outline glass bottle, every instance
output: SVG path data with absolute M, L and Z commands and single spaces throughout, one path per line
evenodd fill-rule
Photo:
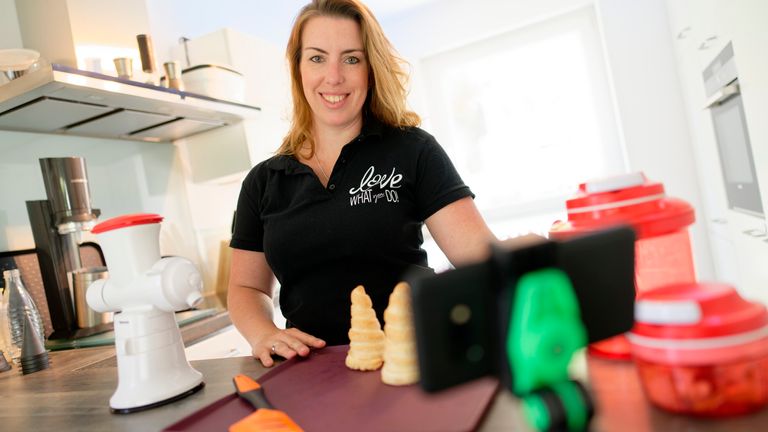
M 12 358 L 12 347 L 10 333 L 10 329 L 8 317 L 8 295 L 9 291 L 6 289 L 4 284 L 3 287 L 0 291 L 0 351 L 2 351 L 9 360 Z
M 10 331 L 9 350 L 8 355 L 15 360 L 19 358 L 24 340 L 24 328 L 26 320 L 26 316 L 29 315 L 39 336 L 41 341 L 44 340 L 44 329 L 42 320 L 38 310 L 32 298 L 24 286 L 21 279 L 20 272 L 16 269 L 3 271 L 5 283 L 5 289 L 3 295 L 3 302 L 6 306 L 6 314 L 0 318 L 7 323 Z

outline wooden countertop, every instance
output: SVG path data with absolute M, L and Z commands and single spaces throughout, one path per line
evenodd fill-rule
M 146 411 L 125 415 L 110 414 L 108 401 L 117 386 L 117 373 L 113 347 L 99 347 L 56 352 L 51 353 L 51 368 L 23 377 L 15 371 L 0 373 L 0 429 L 4 431 L 40 430 L 115 431 L 150 431 L 161 430 L 184 417 L 233 392 L 231 377 L 239 373 L 245 373 L 256 377 L 268 371 L 259 362 L 249 357 L 226 358 L 191 362 L 194 367 L 204 374 L 205 386 L 202 390 L 175 403 Z M 699 419 L 667 413 L 651 406 L 642 393 L 634 366 L 629 363 L 590 358 L 586 360 L 582 359 L 576 370 L 575 375 L 588 381 L 598 408 L 592 431 L 643 431 L 730 432 L 768 430 L 768 410 L 745 416 L 728 419 Z M 522 416 L 519 401 L 502 389 L 492 404 L 481 426 L 481 431 L 530 431 Z M 186 341 L 191 341 L 229 325 L 228 314 L 223 313 L 191 325 L 181 331 Z

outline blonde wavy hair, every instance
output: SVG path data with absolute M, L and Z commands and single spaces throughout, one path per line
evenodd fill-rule
M 302 34 L 307 22 L 312 18 L 322 16 L 349 18 L 358 23 L 361 29 L 363 46 L 369 67 L 369 83 L 370 87 L 363 109 L 364 115 L 372 115 L 384 124 L 399 128 L 420 125 L 421 119 L 416 113 L 408 110 L 406 104 L 408 75 L 403 67 L 406 63 L 397 53 L 383 32 L 378 22 L 369 9 L 358 0 L 314 0 L 302 8 L 294 23 L 286 49 L 286 55 L 290 68 L 293 105 L 292 119 L 290 129 L 276 153 L 286 155 L 297 155 L 306 143 L 309 147 L 309 158 L 314 154 L 314 143 L 312 133 L 312 112 L 303 92 L 300 65 L 302 50 Z

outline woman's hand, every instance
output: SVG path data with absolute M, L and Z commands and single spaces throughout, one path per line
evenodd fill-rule
M 252 355 L 266 367 L 271 367 L 274 363 L 271 355 L 277 355 L 289 359 L 297 355 L 304 357 L 310 354 L 310 348 L 323 348 L 326 342 L 294 328 L 286 329 L 277 329 L 273 319 L 273 302 L 274 276 L 266 260 L 264 253 L 237 249 L 232 249 L 230 278 L 227 303 L 230 316 L 237 329 L 248 341 L 252 348 Z
M 265 334 L 252 344 L 253 349 L 252 353 L 255 358 L 258 358 L 265 367 L 270 367 L 275 363 L 271 355 L 278 355 L 284 358 L 289 359 L 297 355 L 304 357 L 308 356 L 312 348 L 321 348 L 325 346 L 325 341 L 303 332 L 295 328 L 288 329 L 276 329 L 276 331 Z

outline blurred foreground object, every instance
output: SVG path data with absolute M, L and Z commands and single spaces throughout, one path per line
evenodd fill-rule
M 625 226 L 561 241 L 539 240 L 514 242 L 497 247 L 487 261 L 463 267 L 437 275 L 412 278 L 414 319 L 422 388 L 428 391 L 436 391 L 487 375 L 498 375 L 508 390 L 521 397 L 530 423 L 540 430 L 587 430 L 593 411 L 591 399 L 583 386 L 569 378 L 567 369 L 574 353 L 585 345 L 628 331 L 633 325 L 634 297 L 634 231 Z
M 636 172 L 592 180 L 580 185 L 578 193 L 567 201 L 568 220 L 555 222 L 550 229 L 549 238 L 563 240 L 575 236 L 594 232 L 617 225 L 628 225 L 633 227 L 637 236 L 635 247 L 635 285 L 638 293 L 667 284 L 695 282 L 695 274 L 690 239 L 687 227 L 695 221 L 694 210 L 690 204 L 678 198 L 667 197 L 662 183 L 648 180 L 642 172 Z M 631 356 L 630 346 L 625 337 L 620 336 L 590 345 L 589 353 L 603 357 L 628 360 Z
M 765 406 L 768 401 L 768 314 L 764 305 L 742 299 L 734 288 L 725 284 L 693 283 L 666 286 L 639 294 L 636 307 L 636 323 L 629 337 L 644 391 L 652 403 L 668 411 L 703 416 L 727 416 L 752 412 Z

